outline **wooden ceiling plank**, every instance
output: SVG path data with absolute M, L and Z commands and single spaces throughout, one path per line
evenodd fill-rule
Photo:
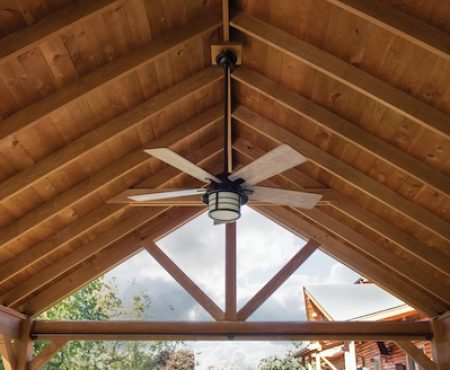
M 52 281 L 64 273 L 110 245 L 127 234 L 131 232 L 139 226 L 158 216 L 165 208 L 160 207 L 150 209 L 146 208 L 138 209 L 138 212 L 133 215 L 128 217 L 113 228 L 106 231 L 91 241 L 67 255 L 40 272 L 32 279 L 27 279 L 13 289 L 0 297 L 0 302 L 5 302 L 6 305 L 11 306 L 24 299 L 38 289 Z M 221 150 L 221 141 L 218 139 L 199 149 L 189 155 L 189 159 L 201 164 L 209 160 Z M 175 177 L 172 171 L 162 171 L 163 175 L 148 180 L 143 182 L 143 184 L 150 183 L 157 188 L 166 186 L 167 183 L 181 174 L 178 171 Z M 198 184 L 194 179 L 187 181 L 187 186 Z M 155 178 L 159 181 L 153 181 Z
M 293 338 L 309 340 L 339 339 L 344 340 L 403 340 L 424 339 L 429 340 L 432 335 L 430 324 L 426 322 L 377 322 L 361 321 L 350 322 L 346 321 L 336 322 L 281 321 L 277 322 L 236 322 L 232 321 L 212 322 L 162 322 L 140 321 L 45 321 L 37 320 L 34 324 L 33 331 L 31 335 L 33 339 L 45 339 L 62 338 L 72 340 L 94 339 L 117 340 L 130 339 L 131 336 L 139 336 L 143 339 L 149 339 L 153 336 L 200 336 L 206 340 L 214 339 L 218 336 L 241 340 L 252 339 L 266 340 L 270 338 L 279 339 Z
M 43 178 L 51 175 L 87 155 L 92 151 L 134 128 L 143 122 L 156 116 L 166 109 L 186 98 L 195 94 L 209 87 L 223 77 L 222 73 L 217 68 L 211 67 L 188 78 L 176 85 L 164 91 L 143 103 L 82 136 L 60 149 L 52 153 L 37 163 L 26 168 L 17 174 L 4 181 L 0 189 L 0 202 L 7 200 L 19 192 L 25 190 Z
M 319 246 L 319 243 L 311 239 L 306 245 L 302 247 L 300 251 L 295 254 L 259 291 L 240 309 L 237 316 L 238 320 L 243 321 L 247 320 L 281 285 L 310 257 Z
M 434 300 L 427 294 L 421 290 L 417 289 L 394 272 L 381 266 L 366 255 L 362 254 L 349 245 L 338 239 L 328 231 L 309 222 L 300 217 L 296 216 L 294 210 L 289 210 L 283 207 L 254 207 L 261 213 L 302 238 L 312 238 L 321 243 L 320 249 L 352 269 L 360 273 L 384 289 L 413 307 L 431 317 L 446 311 L 447 307 Z
M 203 290 L 189 278 L 189 276 L 185 274 L 183 270 L 178 267 L 152 240 L 146 240 L 141 242 L 143 246 L 152 257 L 186 290 L 215 320 L 219 321 L 224 320 L 225 314 Z
M 263 42 L 279 50 L 353 89 L 407 117 L 418 124 L 448 139 L 450 138 L 450 128 L 447 115 L 387 83 L 382 81 L 326 52 L 315 47 L 265 22 L 244 13 L 240 13 L 231 20 L 231 25 L 242 32 Z
M 9 261 L 3 264 L 0 273 L 0 284 L 14 277 L 28 267 L 40 261 L 45 258 L 51 253 L 92 229 L 99 223 L 119 213 L 124 208 L 118 205 L 110 205 L 108 204 L 96 209 L 78 221 L 69 225 L 50 238 L 46 239 L 23 252 Z
M 163 57 L 178 47 L 193 39 L 211 31 L 217 28 L 220 24 L 220 20 L 216 16 L 211 15 L 202 17 L 182 28 L 157 38 L 147 45 L 135 50 L 88 74 L 77 81 L 36 102 L 5 119 L 0 127 L 0 146 L 8 141 L 7 139 L 19 131 L 26 128 L 55 111 L 81 98 L 87 94 L 103 87 L 132 72 L 155 59 Z
M 450 277 L 450 259 L 444 255 L 431 248 L 428 247 L 415 238 L 400 230 L 390 223 L 385 221 L 376 215 L 361 207 L 349 198 L 333 189 L 326 193 L 333 201 L 329 203 L 330 206 L 345 214 L 361 224 L 376 232 L 380 237 L 387 238 L 408 253 L 419 258 L 424 262 Z M 252 160 L 254 160 L 266 153 L 253 143 L 249 146 L 250 137 L 246 140 L 242 136 L 233 142 L 233 148 L 243 155 Z M 280 176 L 295 185 L 300 187 L 299 191 L 310 190 L 306 188 L 297 180 L 307 176 L 295 168 L 281 174 Z M 316 186 L 321 185 L 317 181 Z
M 40 206 L 13 223 L 0 230 L 0 248 L 8 244 L 27 231 L 47 220 L 58 212 L 62 211 L 124 175 L 141 166 L 145 165 L 147 161 L 152 160 L 143 150 L 138 149 L 98 172 L 78 185 L 73 187 Z M 221 117 L 218 113 L 218 107 L 214 107 L 209 110 L 178 126 L 148 144 L 151 147 L 168 147 L 190 137 L 193 134 L 214 124 Z
M 450 196 L 450 184 L 448 177 L 380 138 L 358 126 L 342 118 L 336 114 L 305 98 L 293 91 L 271 80 L 257 72 L 246 68 L 240 68 L 233 74 L 233 78 L 255 90 L 295 113 L 310 120 L 356 146 L 408 175 L 446 195 Z
M 52 358 L 68 341 L 68 339 L 61 338 L 63 339 L 54 339 L 49 343 L 39 352 L 37 356 L 33 358 L 29 365 L 29 370 L 41 370 Z
M 133 243 L 135 236 L 141 231 L 138 229 L 131 233 L 131 236 L 127 236 L 96 255 L 64 278 L 56 282 L 51 286 L 34 297 L 30 299 L 20 308 L 22 312 L 29 312 L 31 315 L 36 316 L 44 311 L 48 308 L 114 267 L 138 252 L 142 248 L 140 243 Z M 201 213 L 204 210 L 197 208 L 186 208 L 180 209 L 174 208 L 170 209 L 147 227 L 140 227 L 146 232 L 140 238 L 151 237 L 153 241 L 163 237 L 168 233 Z
M 368 21 L 427 50 L 440 57 L 450 61 L 450 36 L 446 33 L 428 24 L 393 7 L 378 1 L 350 0 L 325 0 L 330 3 L 363 19 Z
M 447 241 L 450 241 L 450 225 L 441 218 L 413 202 L 406 199 L 387 187 L 381 184 L 347 164 L 343 162 L 305 140 L 295 135 L 276 124 L 260 116 L 246 108 L 239 106 L 233 113 L 234 118 L 238 119 L 241 123 L 246 125 L 279 144 L 285 143 L 291 146 L 317 165 L 377 200 L 396 211 L 402 214 L 412 221 L 432 232 Z
M 398 341 L 394 342 L 407 354 L 413 358 L 415 362 L 419 364 L 423 369 L 428 370 L 436 370 L 436 365 L 428 356 L 423 353 L 423 351 L 419 350 L 415 344 L 409 341 L 398 340 Z
M 61 34 L 71 27 L 81 23 L 104 12 L 120 5 L 125 0 L 80 0 L 40 20 L 33 25 L 22 29 L 5 37 L 0 40 L 0 62 L 4 62 L 9 59 L 16 57 L 30 49 L 56 36 Z

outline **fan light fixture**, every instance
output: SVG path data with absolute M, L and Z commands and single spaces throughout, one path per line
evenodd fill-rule
M 208 199 L 209 211 L 208 213 L 209 217 L 216 221 L 221 222 L 232 222 L 240 218 L 240 196 L 238 193 L 230 191 L 222 191 L 218 190 L 208 194 Z

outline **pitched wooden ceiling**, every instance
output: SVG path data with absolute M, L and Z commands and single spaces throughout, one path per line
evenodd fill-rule
M 220 0 L 12 0 L 0 5 L 0 189 L 0 303 L 33 316 L 140 250 L 143 238 L 158 239 L 202 211 L 198 208 L 134 207 L 106 202 L 128 188 L 194 185 L 196 181 L 144 154 L 143 147 L 169 147 L 210 171 L 220 173 L 223 106 L 222 71 L 211 64 L 209 42 L 221 39 Z M 284 207 L 261 207 L 257 210 L 301 236 L 318 240 L 322 250 L 347 264 L 430 317 L 450 308 L 450 3 L 446 0 L 427 1 L 301 0 L 266 1 L 242 0 L 231 3 L 231 39 L 243 42 L 243 65 L 232 74 L 233 120 L 233 153 L 236 166 L 245 164 L 285 141 L 311 160 L 270 180 L 268 184 L 295 189 L 313 189 L 324 193 L 324 203 L 309 211 Z

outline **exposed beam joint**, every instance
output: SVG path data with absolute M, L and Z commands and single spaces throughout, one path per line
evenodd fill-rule
M 383 105 L 407 117 L 418 124 L 446 138 L 450 138 L 450 128 L 447 115 L 393 86 L 374 77 L 360 69 L 279 29 L 245 13 L 240 13 L 232 19 L 231 25 L 242 32 L 283 52 L 309 66 L 378 102 Z M 364 1 L 365 4 L 373 3 L 382 4 L 378 1 Z
M 22 321 L 27 319 L 26 315 L 23 315 L 16 311 L 1 305 L 0 306 L 0 334 L 8 337 L 12 339 L 17 339 L 20 335 L 20 329 Z

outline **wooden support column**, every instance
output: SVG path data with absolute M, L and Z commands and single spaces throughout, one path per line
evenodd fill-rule
M 34 345 L 34 341 L 32 340 L 30 335 L 33 324 L 33 320 L 28 319 L 22 321 L 21 326 L 21 331 L 19 339 L 15 342 L 16 364 L 16 370 L 28 370 L 28 366 L 32 359 L 33 349 Z
M 432 348 L 432 352 L 433 360 L 436 365 L 436 370 L 446 370 L 450 369 L 450 311 L 447 311 L 446 313 L 440 316 L 433 318 L 431 322 L 432 329 L 433 333 Z
M 317 353 L 313 356 L 315 356 L 315 360 L 316 370 L 321 370 L 321 358 L 319 353 Z
M 237 287 L 236 279 L 237 271 L 236 264 L 237 260 L 236 241 L 236 222 L 226 224 L 226 241 L 225 280 L 225 306 L 226 304 L 225 316 L 226 320 L 236 320 L 237 316 L 237 293 L 236 295 Z
M 15 364 L 16 362 L 14 349 L 10 337 L 0 334 L 0 356 L 3 362 L 3 368 L 6 370 L 14 370 L 15 368 Z

